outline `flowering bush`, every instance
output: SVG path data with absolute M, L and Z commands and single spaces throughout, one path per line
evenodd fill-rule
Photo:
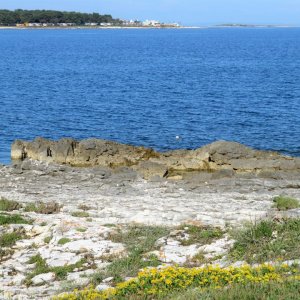
M 236 283 L 267 283 L 273 281 L 283 281 L 289 278 L 295 280 L 299 280 L 299 267 L 290 267 L 286 265 L 276 267 L 265 264 L 255 267 L 246 266 L 238 267 L 221 268 L 214 266 L 209 266 L 202 268 L 187 268 L 170 266 L 159 269 L 152 268 L 146 269 L 140 272 L 137 277 L 125 282 L 119 284 L 114 288 L 109 289 L 105 291 L 98 291 L 91 287 L 81 291 L 75 291 L 70 294 L 66 294 L 53 298 L 56 300 L 89 300 L 122 299 L 129 295 L 153 296 L 158 295 L 162 296 L 177 290 L 185 290 L 190 287 L 207 288 L 219 288 Z

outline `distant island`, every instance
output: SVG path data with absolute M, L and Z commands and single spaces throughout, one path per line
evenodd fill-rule
M 250 28 L 264 28 L 268 27 L 269 28 L 286 27 L 292 27 L 294 26 L 286 25 L 281 25 L 267 24 L 261 25 L 263 24 L 242 24 L 236 23 L 238 24 L 233 23 L 229 23 L 227 24 L 220 24 L 215 26 L 218 27 L 233 27 Z
M 154 20 L 147 20 L 143 21 L 135 20 L 128 20 L 116 19 L 111 16 L 106 14 L 102 15 L 98 13 L 88 13 L 72 12 L 49 10 L 26 10 L 18 9 L 13 11 L 9 10 L 0 10 L 0 27 L 7 27 L 34 28 L 72 27 L 76 26 L 97 27 L 147 27 L 153 28 L 180 27 L 179 23 L 164 23 Z

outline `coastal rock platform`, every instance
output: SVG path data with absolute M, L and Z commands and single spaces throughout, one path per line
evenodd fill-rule
M 236 172 L 257 172 L 292 171 L 300 171 L 300 158 L 296 158 L 280 155 L 279 153 L 268 151 L 259 151 L 234 142 L 219 141 L 195 150 L 177 150 L 165 152 L 157 152 L 150 148 L 132 146 L 104 140 L 94 139 L 90 139 L 79 141 L 73 139 L 67 138 L 56 141 L 47 140 L 42 138 L 38 138 L 31 142 L 18 140 L 13 143 L 11 151 L 11 156 L 13 160 L 22 160 L 26 158 L 42 161 L 81 167 L 92 167 L 97 166 L 113 168 L 128 167 L 136 171 L 146 179 L 156 176 L 163 177 L 181 176 L 193 171 L 213 171 L 224 170 Z
M 21 204 L 22 208 L 4 214 L 10 215 L 19 214 L 34 221 L 29 224 L 12 224 L 7 227 L 0 227 L 0 232 L 21 232 L 23 236 L 7 253 L 0 253 L 0 299 L 47 299 L 63 290 L 67 290 L 65 284 L 87 285 L 92 275 L 98 270 L 104 269 L 111 263 L 109 258 L 126 255 L 126 249 L 123 244 L 110 238 L 118 228 L 125 228 L 130 224 L 164 226 L 175 229 L 171 235 L 161 239 L 162 245 L 157 255 L 162 263 L 185 263 L 200 251 L 208 257 L 216 257 L 224 255 L 234 242 L 226 235 L 208 244 L 197 244 L 183 246 L 176 236 L 182 234 L 182 229 L 178 230 L 182 225 L 211 226 L 223 229 L 241 226 L 247 221 L 254 222 L 267 217 L 280 220 L 285 217 L 300 217 L 300 208 L 279 212 L 274 206 L 274 196 L 285 195 L 300 199 L 300 178 L 299 159 L 280 155 L 272 152 L 257 151 L 236 143 L 218 142 L 196 150 L 182 150 L 160 153 L 150 149 L 117 144 L 112 142 L 90 140 L 74 145 L 74 140 L 66 140 L 54 142 L 39 139 L 31 143 L 17 141 L 12 148 L 12 157 L 20 159 L 9 166 L 0 166 L 0 198 L 10 199 Z M 37 256 L 47 264 L 45 271 L 34 276 L 36 262 L 30 264 Z M 70 270 L 63 280 L 57 278 L 57 268 L 66 268 Z M 26 208 L 43 202 L 43 213 Z
M 0 181 L 1 195 L 24 201 L 57 201 L 64 206 L 65 211 L 71 211 L 81 204 L 93 205 L 93 214 L 104 223 L 118 223 L 139 222 L 153 224 L 179 224 L 190 220 L 212 225 L 223 225 L 228 222 L 233 223 L 248 219 L 254 220 L 272 211 L 272 196 L 283 194 L 299 197 L 300 177 L 300 158 L 285 156 L 269 151 L 258 151 L 234 142 L 219 141 L 195 150 L 178 150 L 160 153 L 148 148 L 131 146 L 103 140 L 90 139 L 79 142 L 73 139 L 63 139 L 56 142 L 37 137 L 33 142 L 14 141 L 11 152 L 12 159 L 17 159 L 17 163 L 11 167 L 2 167 Z

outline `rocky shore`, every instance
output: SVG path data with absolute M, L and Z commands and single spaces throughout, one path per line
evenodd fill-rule
M 148 148 L 130 146 L 108 141 L 90 139 L 79 142 L 72 139 L 64 139 L 56 142 L 38 138 L 32 142 L 16 141 L 12 146 L 12 158 L 16 161 L 10 166 L 0 166 L 0 199 L 7 199 L 19 203 L 1 214 L 4 220 L 11 216 L 19 215 L 29 223 L 0 225 L 0 234 L 17 233 L 20 237 L 13 246 L 0 248 L 0 299 L 45 299 L 67 289 L 68 284 L 83 286 L 89 283 L 93 274 L 106 268 L 112 261 L 112 257 L 126 256 L 129 251 L 123 241 L 112 237 L 119 231 L 126 231 L 132 224 L 144 226 L 162 226 L 170 229 L 168 233 L 159 237 L 154 253 L 161 263 L 185 263 L 200 252 L 208 258 L 221 258 L 235 242 L 224 231 L 229 227 L 239 227 L 246 221 L 255 222 L 263 218 L 279 219 L 287 217 L 300 218 L 300 208 L 283 211 L 276 210 L 273 200 L 275 196 L 284 195 L 300 199 L 300 159 L 281 155 L 273 152 L 257 151 L 239 144 L 220 141 L 196 150 L 180 150 L 160 153 Z M 187 227 L 181 228 L 183 224 L 187 226 L 207 226 L 223 230 L 224 234 L 203 243 L 196 242 L 185 246 L 182 240 L 188 238 Z M 110 284 L 111 278 L 105 278 L 99 286 L 99 290 Z M 44 273 L 37 272 L 38 259 L 43 262 Z M 63 276 L 57 271 L 67 267 Z M 221 259 L 220 263 L 227 263 Z
M 259 151 L 234 142 L 219 141 L 195 150 L 178 150 L 166 152 L 157 152 L 152 149 L 143 147 L 137 147 L 104 140 L 90 139 L 79 141 L 67 138 L 56 141 L 47 140 L 42 138 L 38 138 L 31 142 L 18 140 L 13 143 L 11 153 L 12 160 L 21 160 L 28 158 L 35 160 L 81 167 L 93 167 L 97 166 L 115 169 L 121 167 L 128 167 L 136 171 L 146 179 L 156 176 L 169 178 L 168 177 L 187 174 L 193 171 L 200 172 L 204 171 L 209 172 L 224 170 L 230 172 L 240 173 L 244 172 L 261 173 L 280 171 L 296 172 L 300 172 L 300 158 L 295 158 L 281 155 L 275 152 Z

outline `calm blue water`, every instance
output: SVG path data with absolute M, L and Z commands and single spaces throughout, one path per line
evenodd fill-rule
M 257 148 L 277 150 L 300 156 L 300 29 L 220 29 L 188 30 L 0 30 L 0 162 L 9 163 L 10 143 L 15 139 L 32 139 L 38 136 L 55 139 L 62 137 L 86 138 L 95 137 L 138 145 L 150 146 L 160 150 L 183 148 L 195 148 L 219 139 L 237 141 Z M 177 135 L 181 136 L 180 140 L 174 139 Z

